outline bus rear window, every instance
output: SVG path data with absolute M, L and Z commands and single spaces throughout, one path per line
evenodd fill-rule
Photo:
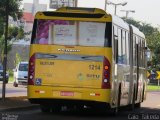
M 74 21 L 56 20 L 37 20 L 36 24 L 36 29 L 34 28 L 33 34 L 36 34 L 32 36 L 36 36 L 32 39 L 32 44 L 47 44 L 62 45 L 89 46 L 105 46 L 106 41 L 109 40 L 105 34 L 106 34 L 106 23 L 96 22 L 90 22 Z

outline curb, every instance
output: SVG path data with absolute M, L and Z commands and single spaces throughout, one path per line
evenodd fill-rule
M 26 110 L 27 108 L 27 110 L 31 109 L 35 109 L 39 108 L 39 105 L 37 104 L 32 104 L 28 101 L 27 96 L 17 96 L 15 97 L 7 97 L 6 96 L 5 101 L 2 100 L 2 98 L 0 98 L 0 102 L 2 102 L 0 105 L 3 105 L 1 106 L 0 107 L 0 112 L 5 112 L 15 110 Z M 18 103 L 16 107 L 16 105 L 12 106 L 12 104 L 10 107 L 10 103 L 11 105 L 13 101 L 13 105 L 15 100 L 15 103 Z M 20 102 L 23 101 L 22 103 Z M 4 102 L 4 104 L 2 103 Z
M 22 100 L 25 99 L 23 100 L 28 99 L 27 96 L 8 96 L 10 97 L 5 97 L 5 100 L 9 99 L 10 100 Z M 3 101 L 1 97 L 0 99 L 0 102 Z
M 145 92 L 160 92 L 160 90 L 148 90 Z
M 26 106 L 16 107 L 6 108 L 2 109 L 4 108 L 0 109 L 0 113 L 2 112 L 6 112 L 18 110 L 24 111 L 23 110 L 36 109 L 40 108 L 39 107 L 39 105 L 29 105 L 31 106 Z

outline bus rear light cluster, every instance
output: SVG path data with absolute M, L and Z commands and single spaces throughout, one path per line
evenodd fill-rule
M 28 85 L 34 85 L 34 81 L 35 67 L 35 54 L 33 54 L 30 59 L 29 61 L 29 65 L 28 78 Z
M 110 81 L 110 64 L 108 60 L 106 60 L 108 59 L 104 57 L 103 68 L 103 74 L 102 85 L 102 89 L 110 89 L 111 88 Z

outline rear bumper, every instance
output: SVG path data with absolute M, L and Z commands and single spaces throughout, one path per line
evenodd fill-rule
M 43 86 L 37 86 L 29 85 L 28 88 L 28 98 L 31 102 L 32 103 L 41 104 L 41 102 L 43 103 L 45 101 L 49 102 L 50 100 L 53 104 L 54 102 L 57 103 L 59 101 L 61 101 L 61 103 L 69 102 L 72 103 L 72 101 L 82 102 L 87 101 L 90 103 L 95 102 L 106 103 L 110 103 L 110 89 L 104 89 L 86 88 L 77 88 L 61 87 Z M 66 95 L 60 93 L 65 91 L 67 92 L 71 92 L 74 94 L 68 94 Z

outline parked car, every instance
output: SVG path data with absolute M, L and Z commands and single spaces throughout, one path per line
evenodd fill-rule
M 19 84 L 26 85 L 27 84 L 28 74 L 28 62 L 20 62 L 17 66 L 13 71 L 14 71 L 14 84 L 12 84 L 16 87 L 18 87 Z
M 3 66 L 4 65 L 0 64 L 0 81 L 3 81 Z M 9 75 L 6 71 L 6 83 L 8 83 L 9 77 Z

